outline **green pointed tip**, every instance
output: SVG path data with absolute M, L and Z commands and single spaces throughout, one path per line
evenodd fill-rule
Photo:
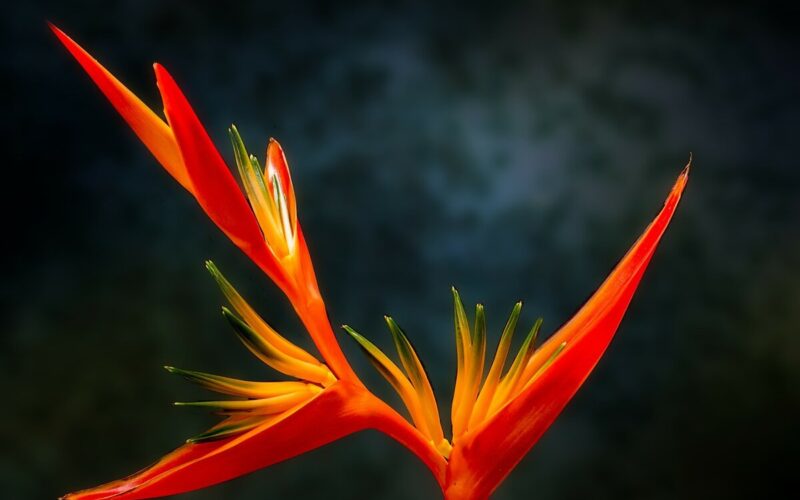
M 238 155 L 239 157 L 240 148 L 243 147 L 242 141 L 237 129 L 234 127 L 228 128 L 229 137 L 235 153 L 237 157 L 237 161 L 239 160 Z
M 475 360 L 475 375 L 479 380 L 483 372 L 483 365 L 485 360 L 486 340 L 486 318 L 483 304 L 476 304 L 475 315 L 475 321 L 471 341 L 474 348 L 473 353 Z
M 240 134 L 235 124 L 231 124 L 228 129 L 229 136 L 231 140 L 235 147 L 236 146 L 242 142 Z
M 354 330 L 354 329 L 347 325 L 342 326 L 345 330 L 359 345 L 370 357 L 372 359 L 374 359 L 376 355 L 375 353 L 380 351 L 376 346 L 365 337 Z
M 165 369 L 170 373 L 189 378 L 194 372 L 193 372 L 175 367 L 171 366 L 164 366 Z
M 342 328 L 350 335 L 357 340 L 362 339 L 364 338 L 352 328 L 348 325 L 342 325 Z
M 240 171 L 248 166 L 248 159 L 249 155 L 239 132 L 235 125 L 231 125 L 228 131 L 229 132 L 229 136 L 234 153 L 235 160 Z
M 180 401 L 174 402 L 174 406 L 187 407 L 206 407 L 213 408 L 219 405 L 219 401 Z
M 227 308 L 223 306 L 222 308 L 222 314 L 233 328 L 237 335 L 248 344 L 257 345 L 261 345 L 258 341 L 258 335 L 253 331 L 251 327 Z
M 512 309 L 512 310 L 509 317 L 509 322 L 513 322 L 513 327 L 516 327 L 516 324 L 519 317 L 521 313 L 522 306 L 522 302 L 521 301 L 516 303 Z
M 455 306 L 461 311 L 465 313 L 464 308 L 463 302 L 459 292 L 453 286 L 452 291 Z
M 219 269 L 213 261 L 209 260 L 204 264 L 207 270 L 211 276 L 217 283 L 218 287 L 222 289 L 224 294 L 226 286 L 230 286 L 229 284 Z
M 386 317 L 386 321 L 391 333 L 396 350 L 407 375 L 410 379 L 415 389 L 420 390 L 424 384 L 429 384 L 424 367 L 419 359 L 413 346 L 407 336 L 396 322 L 390 317 Z
M 458 304 L 463 310 L 463 306 L 461 297 L 459 292 L 454 286 L 451 287 L 451 292 L 453 297 L 454 303 Z
M 390 317 L 386 316 L 385 319 L 388 327 L 393 338 L 398 348 L 401 352 L 400 345 L 404 344 L 410 346 L 410 342 L 409 342 L 407 337 L 403 331 L 395 321 Z M 401 357 L 404 353 L 400 352 L 400 353 Z
M 208 271 L 216 283 L 222 293 L 230 304 L 235 306 L 237 299 L 243 301 L 243 300 L 231 284 L 212 261 L 208 261 L 206 267 Z
M 500 360 L 501 366 L 504 362 L 513 337 L 521 311 L 522 305 L 521 301 L 514 305 L 504 328 L 498 347 L 498 353 L 502 359 Z
M 507 350 L 510 343 L 517 325 L 518 320 L 521 312 L 522 302 L 520 301 L 514 305 L 504 328 L 500 343 L 500 345 L 504 345 Z
M 459 293 L 455 287 L 451 287 L 454 303 L 454 321 L 459 371 L 463 369 L 464 358 L 464 354 L 469 351 L 471 340 L 470 329 L 465 310 Z
M 384 320 L 390 330 L 394 331 L 395 330 L 400 330 L 399 326 L 397 324 L 393 319 L 391 316 L 384 316 Z
M 479 303 L 477 305 L 476 303 L 475 314 L 476 329 L 477 327 L 479 322 L 483 322 L 484 324 L 483 328 L 485 329 L 485 309 L 483 304 Z
M 361 349 L 365 354 L 370 362 L 376 369 L 394 388 L 403 399 L 403 392 L 401 379 L 398 376 L 402 377 L 397 366 L 376 346 L 363 336 L 345 324 L 343 327 L 352 337 L 358 344 Z
M 513 331 L 516 327 L 517 322 L 519 317 L 521 313 L 522 305 L 521 301 L 515 304 L 509 316 L 507 323 L 507 327 L 510 327 L 512 330 L 513 335 Z
M 475 335 L 477 336 L 480 330 L 483 330 L 483 334 L 485 335 L 486 324 L 485 309 L 483 304 L 476 304 L 475 315 Z
M 538 318 L 530 330 L 525 340 L 525 344 L 528 349 L 532 349 L 538 336 L 539 331 L 542 323 L 542 318 Z
M 229 424 L 223 423 L 207 431 L 186 440 L 187 444 L 196 444 L 219 440 L 237 435 L 249 430 L 264 422 L 263 418 L 254 418 L 248 419 L 235 423 Z
M 548 361 L 550 363 L 556 359 L 566 347 L 568 342 L 564 341 L 556 348 L 551 357 Z
M 564 341 L 558 346 L 537 372 L 537 374 L 542 373 L 548 369 L 565 348 L 568 342 Z
M 529 358 L 535 350 L 534 345 L 542 322 L 542 318 L 539 318 L 529 332 L 523 342 L 506 376 L 512 379 L 520 374 L 520 369 Z
M 246 340 L 253 342 L 257 335 L 251 328 L 251 327 L 240 318 L 230 311 L 226 306 L 221 307 L 223 315 L 231 325 L 239 336 Z
M 532 335 L 532 338 L 530 346 L 533 347 L 538 336 L 540 330 L 543 323 L 543 318 L 539 316 L 535 322 L 532 328 L 530 335 Z

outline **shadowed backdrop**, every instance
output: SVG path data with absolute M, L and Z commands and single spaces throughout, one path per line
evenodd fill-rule
M 422 7 L 406 2 L 359 6 L 289 2 L 126 1 L 20 2 L 2 9 L 3 163 L 4 271 L 0 286 L 0 386 L 6 402 L 0 416 L 0 491 L 5 498 L 49 498 L 135 472 L 216 420 L 199 410 L 172 408 L 170 402 L 202 397 L 204 393 L 160 369 L 164 364 L 236 376 L 267 379 L 274 376 L 241 346 L 219 313 L 221 297 L 202 263 L 210 257 L 268 320 L 300 345 L 310 345 L 287 303 L 264 276 L 236 250 L 150 156 L 44 25 L 49 19 L 69 33 L 155 109 L 161 108 L 150 65 L 156 59 L 171 70 L 229 161 L 226 128 L 233 122 L 260 157 L 270 135 L 280 139 L 291 164 L 301 219 L 333 324 L 348 323 L 387 349 L 392 346 L 381 316 L 391 314 L 415 342 L 441 401 L 449 401 L 456 366 L 449 287 L 456 285 L 467 303 L 484 302 L 494 343 L 515 300 L 524 300 L 523 329 L 541 315 L 548 335 L 575 312 L 654 216 L 691 151 L 695 161 L 687 192 L 613 343 L 587 383 L 551 429 L 496 493 L 496 499 L 751 498 L 774 492 L 778 498 L 796 479 L 787 468 L 800 449 L 800 174 L 795 151 L 800 112 L 797 11 L 748 4 L 652 2 L 492 2 L 484 6 L 456 3 Z M 369 431 L 243 478 L 181 498 L 436 498 L 438 489 L 426 469 L 398 444 Z M 376 392 L 398 403 L 349 338 L 339 337 L 357 371 Z

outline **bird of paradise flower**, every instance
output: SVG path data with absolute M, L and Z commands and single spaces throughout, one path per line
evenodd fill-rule
M 506 362 L 522 305 L 514 305 L 492 360 L 488 363 L 484 307 L 478 304 L 471 323 L 457 291 L 453 289 L 457 367 L 451 414 L 451 438 L 445 437 L 434 392 L 420 358 L 405 333 L 391 317 L 385 319 L 398 354 L 399 365 L 353 328 L 343 326 L 399 395 L 411 419 L 407 419 L 367 389 L 348 363 L 331 328 L 298 217 L 296 201 L 286 158 L 278 142 L 270 138 L 263 161 L 248 152 L 235 126 L 228 129 L 243 191 L 174 80 L 163 66 L 154 64 L 157 83 L 163 101 L 165 122 L 67 35 L 52 25 L 53 31 L 161 165 L 195 198 L 212 221 L 284 292 L 317 348 L 319 357 L 297 346 L 266 323 L 210 261 L 206 265 L 231 307 L 221 311 L 245 346 L 258 358 L 290 380 L 280 381 L 247 381 L 166 366 L 167 370 L 231 399 L 176 404 L 214 408 L 224 418 L 218 425 L 191 439 L 153 465 L 129 477 L 65 496 L 69 499 L 148 498 L 170 495 L 206 487 L 291 458 L 360 430 L 377 429 L 404 445 L 430 469 L 447 500 L 487 498 L 538 440 L 582 384 L 601 357 L 617 329 L 646 268 L 676 208 L 688 179 L 689 164 L 680 174 L 660 212 L 583 307 L 548 340 L 536 346 L 541 319 L 530 330 L 510 364 Z

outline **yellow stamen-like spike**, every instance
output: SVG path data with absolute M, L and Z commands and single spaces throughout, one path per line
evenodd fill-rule
M 535 340 L 541 327 L 542 319 L 539 318 L 530 331 L 520 348 L 517 355 L 508 371 L 501 381 L 493 397 L 488 410 L 487 415 L 492 415 L 509 400 L 510 393 L 516 388 L 517 383 L 521 376 L 526 363 L 533 351 Z
M 560 353 L 560 350 L 564 348 L 554 342 L 551 339 L 544 343 L 527 361 L 524 370 L 522 378 L 525 381 L 531 380 L 539 371 L 542 366 L 549 363 L 555 354 Z
M 207 401 L 185 402 L 176 402 L 175 406 L 183 406 L 206 407 L 229 411 L 250 411 L 260 414 L 272 414 L 281 413 L 307 400 L 314 395 L 307 391 L 302 392 L 296 392 L 268 398 L 239 400 Z
M 474 326 L 470 343 L 469 353 L 466 357 L 469 361 L 466 368 L 467 374 L 467 381 L 463 387 L 463 396 L 453 415 L 453 426 L 455 435 L 455 429 L 460 429 L 459 434 L 468 430 L 469 422 L 480 387 L 483 375 L 486 346 L 486 325 L 484 307 L 479 303 L 476 307 Z
M 308 391 L 312 394 L 318 393 L 321 389 L 316 385 L 298 381 L 260 382 L 248 381 L 190 370 L 185 370 L 169 366 L 164 366 L 167 371 L 181 376 L 209 390 L 234 396 L 249 398 L 265 398 L 277 396 L 289 393 Z
M 456 339 L 457 355 L 457 371 L 451 413 L 452 434 L 454 438 L 462 433 L 464 423 L 460 413 L 460 409 L 466 396 L 469 380 L 469 373 L 472 362 L 472 351 L 470 330 L 469 325 L 463 305 L 459 294 L 453 286 L 452 290 L 454 301 L 454 318 Z
M 367 355 L 369 360 L 378 371 L 392 386 L 398 394 L 408 410 L 414 425 L 430 439 L 434 441 L 434 434 L 429 427 L 419 399 L 411 382 L 395 363 L 388 358 L 378 347 L 347 325 L 343 325 L 344 330 L 352 336 Z
M 187 440 L 188 444 L 197 444 L 226 438 L 238 434 L 240 434 L 257 426 L 262 425 L 272 420 L 276 420 L 281 415 L 276 415 L 262 416 L 264 415 L 242 417 L 240 414 L 234 414 L 205 432 Z
M 496 390 L 502 373 L 513 336 L 521 310 L 522 302 L 515 303 L 515 305 L 505 326 L 495 354 L 495 356 L 486 379 L 475 404 L 470 419 L 468 427 L 473 428 L 479 424 L 485 417 Z
M 473 358 L 473 362 L 470 368 L 470 381 L 472 388 L 476 390 L 479 386 L 482 380 L 486 349 L 486 323 L 484 306 L 481 304 L 476 305 L 475 319 L 475 323 L 471 342 Z
M 438 408 L 433 390 L 424 367 L 415 350 L 402 330 L 391 317 L 384 316 L 391 333 L 402 364 L 415 390 L 427 423 L 427 427 L 431 432 L 431 438 L 436 446 L 444 440 Z
M 222 274 L 212 261 L 206 261 L 206 267 L 217 282 L 223 294 L 234 309 L 254 331 L 277 349 L 286 355 L 311 364 L 321 364 L 314 356 L 286 339 L 268 325 L 242 297 Z
M 299 360 L 289 356 L 277 349 L 267 340 L 254 332 L 252 328 L 229 310 L 223 306 L 222 311 L 242 341 L 254 355 L 273 368 L 287 375 L 319 384 L 326 387 L 332 384 L 337 380 L 327 366 L 321 363 L 314 364 Z
M 538 366 L 529 378 L 525 378 L 525 374 L 518 380 L 514 387 L 510 392 L 509 399 L 513 399 L 515 397 L 526 387 L 547 370 L 547 369 L 564 349 L 566 348 L 567 342 L 565 341 L 558 345 L 545 362 Z M 532 365 L 529 361 L 527 368 Z

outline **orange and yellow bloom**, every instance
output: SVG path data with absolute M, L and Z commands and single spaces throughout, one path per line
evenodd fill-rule
M 243 344 L 259 359 L 286 377 L 281 381 L 247 381 L 172 367 L 166 369 L 225 397 L 210 401 L 175 404 L 214 408 L 223 418 L 219 424 L 191 439 L 154 465 L 127 478 L 65 496 L 70 499 L 149 498 L 180 493 L 222 482 L 298 455 L 358 431 L 375 428 L 401 443 L 426 463 L 447 499 L 482 499 L 490 495 L 543 434 L 585 380 L 606 349 L 675 210 L 688 178 L 688 166 L 679 176 L 660 212 L 587 303 L 549 339 L 537 346 L 541 320 L 533 325 L 516 354 L 509 352 L 522 304 L 514 305 L 492 360 L 488 359 L 484 306 L 477 305 L 471 322 L 457 291 L 453 288 L 457 366 L 448 439 L 435 395 L 419 355 L 405 333 L 392 318 L 385 318 L 398 354 L 399 365 L 353 328 L 344 327 L 398 393 L 406 409 L 408 419 L 370 392 L 356 375 L 344 355 L 331 328 L 301 227 L 287 160 L 278 142 L 270 139 L 262 162 L 248 151 L 234 125 L 229 130 L 240 186 L 171 75 L 159 63 L 154 66 L 166 120 L 162 119 L 62 31 L 50 27 L 157 160 L 196 200 L 212 221 L 284 292 L 317 348 L 318 355 L 305 351 L 271 327 L 209 261 L 207 265 L 229 305 L 222 312 Z

